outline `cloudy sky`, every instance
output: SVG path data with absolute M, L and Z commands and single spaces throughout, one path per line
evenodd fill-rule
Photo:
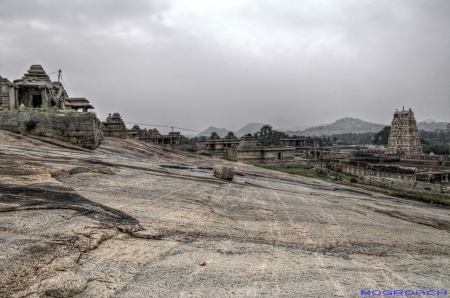
M 389 124 L 395 108 L 412 107 L 418 120 L 430 119 L 449 121 L 450 78 L 450 0 L 329 0 L 241 1 L 235 0 L 125 1 L 121 0 L 49 1 L 0 0 L 0 75 L 11 80 L 20 78 L 31 64 L 41 64 L 48 73 L 61 69 L 71 97 L 86 97 L 95 106 L 98 116 L 103 120 L 109 113 L 120 112 L 125 121 L 174 126 L 202 130 L 211 125 L 235 130 L 250 122 L 268 123 L 277 128 L 334 122 L 341 117 L 353 117 L 372 122 Z

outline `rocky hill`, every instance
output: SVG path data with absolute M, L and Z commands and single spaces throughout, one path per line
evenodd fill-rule
M 448 123 L 444 122 L 429 122 L 425 121 L 423 122 L 419 122 L 417 125 L 419 130 L 432 131 L 434 131 L 438 129 L 446 130 L 447 128 Z
M 260 130 L 260 128 L 267 124 L 257 123 L 249 123 L 235 132 L 235 136 L 237 137 L 241 137 L 249 133 L 253 134 L 254 133 Z
M 266 124 L 258 123 L 249 123 L 244 126 L 238 130 L 234 132 L 235 136 L 237 137 L 241 137 L 245 135 L 246 134 L 250 133 L 252 134 L 260 130 L 261 127 L 265 125 Z M 205 136 L 209 137 L 210 136 L 212 132 L 216 132 L 222 139 L 224 137 L 231 131 L 225 128 L 219 128 L 212 126 L 209 127 L 209 128 L 198 134 L 198 136 Z
M 312 127 L 301 131 L 289 131 L 285 132 L 290 135 L 316 136 L 329 135 L 335 134 L 350 133 L 378 132 L 388 125 L 367 122 L 359 119 L 352 118 L 346 117 L 348 118 L 339 119 L 333 123 L 321 126 Z
M 210 126 L 209 128 L 198 134 L 198 136 L 204 136 L 208 137 L 210 136 L 212 132 L 216 132 L 221 138 L 225 137 L 229 132 L 230 131 L 224 128 L 217 128 L 213 126 Z

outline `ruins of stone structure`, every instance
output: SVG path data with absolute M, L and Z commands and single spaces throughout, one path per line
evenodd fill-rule
M 127 130 L 125 124 L 122 119 L 119 113 L 114 113 L 113 115 L 109 114 L 109 115 L 106 119 L 106 121 L 101 122 L 101 128 L 104 136 L 107 137 L 115 137 L 125 139 L 127 138 Z
M 67 110 L 71 110 L 71 109 L 76 111 L 80 110 L 83 112 L 88 112 L 89 109 L 95 109 L 86 98 L 67 98 L 65 103 L 66 109 Z
M 401 111 L 396 110 L 392 121 L 390 134 L 388 141 L 387 154 L 402 156 L 418 156 L 422 155 L 422 149 L 420 139 L 416 122 L 413 111 L 410 109 L 407 111 L 403 110 Z
M 96 116 L 92 113 L 75 113 L 74 115 L 54 114 L 48 114 L 36 112 L 31 113 L 27 111 L 23 112 L 9 111 L 0 111 L 0 130 L 5 130 L 26 135 L 31 135 L 51 138 L 70 143 L 84 148 L 93 149 L 97 148 L 103 137 L 100 127 L 100 122 Z
M 228 154 L 228 150 L 231 148 L 237 148 L 240 142 L 240 140 L 235 136 L 233 132 L 229 132 L 227 136 L 224 138 L 220 138 L 220 136 L 215 132 L 213 132 L 209 138 L 204 142 L 205 150 L 213 155 L 218 156 L 223 156 Z
M 65 100 L 68 96 L 61 82 L 52 82 L 44 70 L 41 65 L 32 65 L 25 75 L 20 79 L 14 80 L 13 83 L 6 79 L 1 80 L 2 88 L 2 109 L 13 109 L 22 105 L 31 108 L 50 107 L 55 106 L 61 109 L 65 109 Z
M 103 137 L 100 127 L 100 122 L 95 115 L 91 113 L 76 113 L 76 115 L 71 115 L 61 110 L 82 108 L 83 112 L 94 108 L 87 100 L 78 98 L 70 99 L 61 82 L 52 82 L 41 65 L 32 65 L 29 70 L 25 73 L 21 79 L 17 79 L 12 82 L 5 78 L 0 77 L 0 129 L 28 135 L 42 136 L 56 139 L 74 144 L 86 148 L 95 149 L 99 144 Z M 46 114 L 42 108 L 53 108 L 56 110 L 51 114 Z M 15 109 L 20 107 L 20 111 Z
M 238 146 L 234 151 L 233 156 L 234 154 L 238 161 L 248 163 L 286 163 L 294 161 L 294 154 L 295 148 L 291 147 L 287 147 L 271 146 L 266 147 L 258 146 L 253 136 L 247 135 L 242 137 Z
M 441 164 L 408 164 L 402 163 L 402 158 L 368 153 L 359 153 L 355 152 L 351 158 L 345 159 L 331 159 L 328 164 L 333 170 L 358 176 L 364 183 L 399 189 L 419 191 L 430 191 L 440 193 L 444 193 L 448 192 L 449 186 L 450 168 Z
M 136 133 L 133 131 L 128 130 L 129 137 L 137 139 L 144 142 L 153 144 L 162 145 L 169 147 L 183 147 L 187 146 L 187 139 L 179 132 L 169 132 L 168 135 L 162 135 L 156 128 L 148 130 L 145 128 Z
M 304 136 L 300 136 L 292 135 L 294 136 L 290 137 L 281 138 L 280 141 L 281 146 L 288 146 L 298 148 L 302 148 L 306 146 L 306 139 Z
M 16 79 L 11 83 L 8 79 L 0 77 L 0 107 L 4 110 L 11 110 L 22 105 L 28 108 L 45 108 L 54 107 L 58 109 L 65 110 L 73 109 L 77 110 L 81 108 L 83 113 L 95 108 L 84 98 L 69 98 L 68 95 L 61 82 L 52 82 L 41 65 L 32 65 L 29 70 L 25 73 L 21 79 Z

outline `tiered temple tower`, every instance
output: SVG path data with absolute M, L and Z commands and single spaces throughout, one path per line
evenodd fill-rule
M 410 108 L 407 112 L 403 109 L 402 111 L 395 110 L 394 117 L 392 121 L 390 134 L 389 136 L 388 143 L 387 154 L 390 154 L 404 156 L 418 156 L 422 155 L 422 149 L 416 121 L 414 117 L 414 114 Z

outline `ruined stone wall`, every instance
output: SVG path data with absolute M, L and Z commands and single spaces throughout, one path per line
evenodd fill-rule
M 415 172 L 414 168 L 409 168 L 393 165 L 388 165 L 372 164 L 365 162 L 344 162 L 340 163 L 336 161 L 331 161 L 329 165 L 333 170 L 338 171 L 360 177 L 370 176 L 374 177 L 396 179 L 404 180 L 409 181 L 416 181 Z
M 275 163 L 279 162 L 281 163 L 286 162 L 290 162 L 294 160 L 294 150 L 264 150 L 263 148 L 263 162 L 266 163 L 270 162 L 271 163 Z M 279 153 L 281 153 L 281 159 L 277 158 Z
M 382 186 L 388 188 L 403 190 L 418 191 L 422 192 L 445 193 L 450 193 L 450 188 L 446 185 L 437 184 L 424 182 L 420 182 L 407 180 L 394 179 L 386 178 L 371 176 L 364 176 L 363 179 L 363 183 L 373 185 Z
M 229 148 L 228 151 L 227 155 L 229 156 L 227 157 L 236 158 L 237 158 L 237 153 L 236 148 Z
M 27 135 L 45 136 L 63 141 L 86 148 L 93 149 L 97 148 L 103 136 L 100 127 L 100 122 L 93 113 L 76 113 L 76 115 L 50 114 L 39 113 L 38 111 L 16 112 L 11 111 L 5 112 L 0 111 L 0 129 L 22 134 Z
M 447 156 L 430 156 L 425 155 L 421 156 L 406 156 L 401 158 L 401 162 L 404 163 L 418 164 L 427 165 L 441 165 L 450 166 L 450 158 Z
M 236 149 L 236 157 L 239 162 L 250 163 L 259 163 L 263 162 L 262 157 L 262 150 L 260 149 Z

